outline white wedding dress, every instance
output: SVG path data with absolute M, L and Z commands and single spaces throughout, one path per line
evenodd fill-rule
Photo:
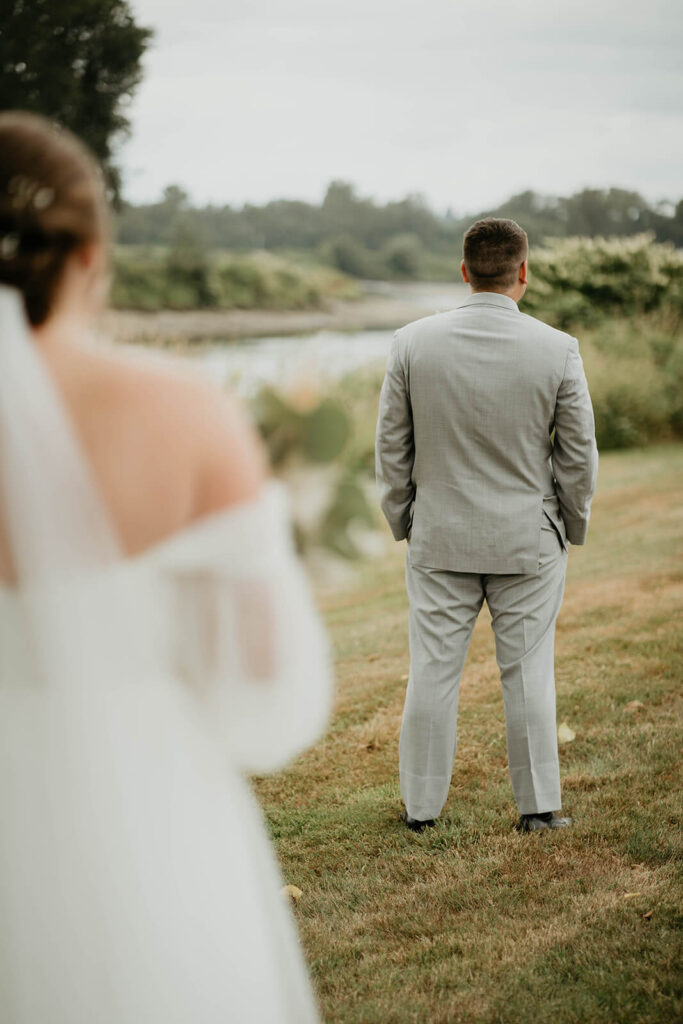
M 0 514 L 10 541 L 16 581 L 0 585 L 0 1020 L 5 1024 L 301 1024 L 317 1020 L 310 984 L 260 811 L 240 773 L 278 769 L 318 737 L 327 721 L 330 698 L 329 650 L 304 577 L 292 548 L 282 486 L 271 482 L 258 500 L 209 516 L 133 559 L 123 557 L 58 394 L 26 329 L 18 293 L 0 287 Z

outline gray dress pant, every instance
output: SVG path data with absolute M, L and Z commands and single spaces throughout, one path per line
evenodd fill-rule
M 485 599 L 490 609 L 505 708 L 509 773 L 519 813 L 540 813 L 561 808 L 561 799 L 556 724 L 554 666 L 554 631 L 564 592 L 567 552 L 549 521 L 541 531 L 538 573 L 517 575 L 460 573 L 410 565 L 408 550 L 406 578 L 410 609 L 409 631 L 411 663 L 399 745 L 400 789 L 409 816 L 422 820 L 437 818 L 447 798 L 456 751 L 459 684 L 474 624 Z

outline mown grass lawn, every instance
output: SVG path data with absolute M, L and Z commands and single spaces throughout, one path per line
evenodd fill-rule
M 436 828 L 414 836 L 398 821 L 397 743 L 409 659 L 402 544 L 382 562 L 366 566 L 353 589 L 325 599 L 325 612 L 335 647 L 338 684 L 336 713 L 326 738 L 285 772 L 256 782 L 287 880 L 303 890 L 295 913 L 326 1023 L 544 1022 L 655 1022 L 683 1020 L 681 997 L 680 828 L 680 686 L 683 675 L 683 445 L 604 455 L 588 545 L 571 551 L 566 596 L 557 631 L 558 723 L 566 721 L 577 737 L 560 748 L 565 810 L 576 818 L 572 830 L 520 837 L 512 828 L 517 818 L 507 775 L 503 709 L 489 621 L 484 611 L 477 625 L 461 687 L 458 749 L 449 800 Z

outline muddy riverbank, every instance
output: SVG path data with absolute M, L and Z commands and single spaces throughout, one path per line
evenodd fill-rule
M 370 330 L 392 330 L 417 318 L 448 309 L 457 304 L 467 292 L 462 284 L 454 285 L 409 282 L 403 285 L 381 282 L 368 282 L 362 297 L 354 301 L 334 301 L 322 309 L 294 311 L 256 310 L 211 310 L 146 312 L 123 310 L 109 310 L 102 318 L 99 326 L 102 333 L 113 340 L 131 343 L 148 343 L 173 346 L 184 342 L 219 341 L 237 341 L 246 338 L 309 334 L 323 331 L 350 332 Z

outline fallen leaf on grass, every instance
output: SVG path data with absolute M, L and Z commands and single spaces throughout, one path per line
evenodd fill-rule
M 627 713 L 635 713 L 646 706 L 640 701 L 638 700 L 632 700 L 625 705 L 624 710 Z
M 292 884 L 287 884 L 281 889 L 281 893 L 286 896 L 289 896 L 295 903 L 298 902 L 303 894 L 301 889 L 296 886 Z
M 630 893 L 625 893 L 623 898 L 626 899 L 630 899 L 638 897 L 642 895 L 640 892 L 628 892 Z
M 558 740 L 561 743 L 568 743 L 573 741 L 576 735 L 575 731 L 570 728 L 566 722 L 562 722 L 557 730 Z
M 653 914 L 653 910 L 650 910 L 644 914 L 643 917 L 644 920 L 649 920 L 652 918 Z

